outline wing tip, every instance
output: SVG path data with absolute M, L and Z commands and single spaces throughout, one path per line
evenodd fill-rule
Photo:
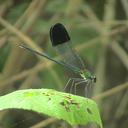
M 50 37 L 52 44 L 52 46 L 56 46 L 60 44 L 66 43 L 66 42 L 70 41 L 70 38 L 68 33 L 66 29 L 63 24 L 59 23 L 57 23 L 51 27 L 50 30 Z

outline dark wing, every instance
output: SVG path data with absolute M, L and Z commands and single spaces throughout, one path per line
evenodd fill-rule
M 84 64 L 82 60 L 81 59 L 72 48 L 71 45 L 71 43 L 69 35 L 65 27 L 60 23 L 59 23 L 55 24 L 55 25 L 51 27 L 50 32 L 50 37 L 52 44 L 52 46 L 56 48 L 57 51 L 64 61 L 66 63 L 70 65 L 74 65 L 73 66 L 78 68 L 80 69 L 84 69 Z

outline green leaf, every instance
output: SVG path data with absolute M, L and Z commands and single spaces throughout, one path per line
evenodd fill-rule
M 50 89 L 25 89 L 27 90 L 22 90 L 16 91 L 6 95 L 0 97 L 0 110 L 8 109 L 13 108 L 20 109 L 31 110 L 40 113 L 45 114 L 50 116 L 55 117 L 59 119 L 62 119 L 68 122 L 69 124 L 74 125 L 79 125 L 77 124 L 85 125 L 89 123 L 95 123 L 99 125 L 102 128 L 102 124 L 98 109 L 97 105 L 93 100 L 86 98 L 74 95 L 68 93 L 64 93 L 60 92 Z

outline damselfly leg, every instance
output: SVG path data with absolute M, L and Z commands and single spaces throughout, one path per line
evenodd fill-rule
M 85 92 L 84 91 L 86 97 L 87 96 L 88 98 L 88 92 L 89 94 L 88 89 L 89 85 L 88 87 L 89 83 L 88 80 L 87 80 L 80 78 L 70 78 L 67 83 L 65 87 L 64 86 L 64 91 L 66 91 L 69 86 L 69 92 L 75 94 L 77 94 L 77 90 L 76 92 L 77 88 L 76 90 L 77 86 L 78 86 L 84 83 L 86 84 L 84 84 L 85 90 L 84 88 Z

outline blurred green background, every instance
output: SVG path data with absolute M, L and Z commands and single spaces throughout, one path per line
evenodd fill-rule
M 65 25 L 72 39 L 72 44 L 81 57 L 84 61 L 86 66 L 97 76 L 97 82 L 93 87 L 93 94 L 92 98 L 98 103 L 101 113 L 101 117 L 103 121 L 104 128 L 124 128 L 128 127 L 128 77 L 128 19 L 128 0 L 3 0 L 5 1 L 0 0 L 0 95 L 3 95 L 19 89 L 36 88 L 50 88 L 62 91 L 68 79 L 68 72 L 61 67 L 48 60 L 36 56 L 23 49 L 19 48 L 20 43 L 26 45 L 36 50 L 44 52 L 55 58 L 58 56 L 51 44 L 49 37 L 49 30 L 52 25 L 59 22 Z M 61 128 L 65 127 L 63 121 L 56 120 L 43 115 L 32 112 L 20 110 L 8 110 L 4 111 L 0 111 L 0 128 Z M 76 128 L 84 128 L 81 126 L 75 127 Z M 79 92 L 83 90 L 80 87 Z

